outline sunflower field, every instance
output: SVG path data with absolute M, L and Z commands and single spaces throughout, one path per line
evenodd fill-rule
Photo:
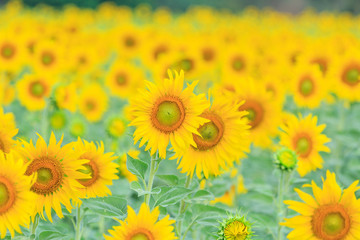
M 195 6 L 180 14 L 164 8 L 150 9 L 146 4 L 133 8 L 104 3 L 93 9 L 82 9 L 70 5 L 63 8 L 54 8 L 44 5 L 33 8 L 24 7 L 19 1 L 12 1 L 0 8 L 0 239 L 81 240 L 256 240 L 355 240 L 360 238 L 360 149 L 360 16 L 343 13 L 317 12 L 310 10 L 294 15 L 263 9 L 249 8 L 238 13 Z

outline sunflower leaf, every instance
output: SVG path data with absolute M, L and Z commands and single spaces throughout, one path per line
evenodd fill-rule
M 188 189 L 181 187 L 159 187 L 161 190 L 161 194 L 158 195 L 155 201 L 154 206 L 164 206 L 164 207 L 175 204 L 188 196 L 192 191 Z
M 106 217 L 114 217 L 121 218 L 125 217 L 125 216 L 127 212 L 127 200 L 124 198 L 120 196 L 110 196 L 103 198 L 99 198 L 85 199 L 83 200 L 84 206 L 89 208 L 92 212 L 99 214 Z
M 143 180 L 145 179 L 145 175 L 148 168 L 148 164 L 140 160 L 132 158 L 131 156 L 127 155 L 127 162 L 126 162 L 128 170 L 139 178 Z

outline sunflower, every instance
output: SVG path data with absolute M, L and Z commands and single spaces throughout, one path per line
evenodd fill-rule
M 30 190 L 32 178 L 24 174 L 26 170 L 26 166 L 21 159 L 17 159 L 14 153 L 4 154 L 0 154 L 0 238 L 4 238 L 8 229 L 12 237 L 14 237 L 14 230 L 21 233 L 20 226 L 28 227 L 30 221 L 31 211 L 34 202 L 35 196 Z
M 145 239 L 150 240 L 172 240 L 177 239 L 173 231 L 174 229 L 172 225 L 176 222 L 173 220 L 169 220 L 169 215 L 162 219 L 158 221 L 159 216 L 160 212 L 157 206 L 151 213 L 148 206 L 144 202 L 140 208 L 138 215 L 136 215 L 135 211 L 128 205 L 128 214 L 127 218 L 123 221 L 119 220 L 120 226 L 114 227 L 114 230 L 109 230 L 109 233 L 113 236 L 104 235 L 105 239 L 108 240 L 122 239 L 131 240 L 141 240 Z
M 107 109 L 108 103 L 108 98 L 106 93 L 102 87 L 98 84 L 97 83 L 93 83 L 89 85 L 81 92 L 78 100 L 80 112 L 84 115 L 86 119 L 92 122 L 95 122 L 100 120 Z
M 109 120 L 109 121 L 106 129 L 109 135 L 114 138 L 118 138 L 125 135 L 126 131 L 126 122 L 122 118 L 116 117 L 114 117 Z
M 343 239 L 352 240 L 359 239 L 360 233 L 360 201 L 356 199 L 355 192 L 359 189 L 358 184 L 358 180 L 352 183 L 348 188 L 343 191 L 337 183 L 335 173 L 327 171 L 325 181 L 323 178 L 323 189 L 319 188 L 313 180 L 311 184 L 304 185 L 307 187 L 311 187 L 314 197 L 306 193 L 299 189 L 295 189 L 299 196 L 304 202 L 300 202 L 291 200 L 284 201 L 285 204 L 289 205 L 290 208 L 301 214 L 289 219 L 285 219 L 285 222 L 280 224 L 294 229 L 286 236 L 290 240 L 314 239 L 331 240 Z
M 335 63 L 331 76 L 333 79 L 333 90 L 340 98 L 349 100 L 350 101 L 356 101 L 360 100 L 360 59 L 356 56 L 359 56 L 360 51 L 357 49 L 352 49 L 342 56 L 338 56 L 338 58 L 334 59 Z
M 71 112 L 75 112 L 77 108 L 77 90 L 76 85 L 75 83 L 71 83 L 66 85 L 62 85 L 56 88 L 55 93 L 55 99 L 58 107 L 60 108 L 69 110 Z
M 329 93 L 328 90 L 328 83 L 326 83 L 322 73 L 319 67 L 312 65 L 304 64 L 297 64 L 294 76 L 292 80 L 292 86 L 291 90 L 296 104 L 301 107 L 307 107 L 311 109 L 318 107 L 322 101 L 326 98 Z
M 250 127 L 247 123 L 246 115 L 246 111 L 238 111 L 243 102 L 235 104 L 232 99 L 228 99 L 218 96 L 215 99 L 211 107 L 203 112 L 200 116 L 208 120 L 205 124 L 201 124 L 197 130 L 200 134 L 193 134 L 193 140 L 197 145 L 191 146 L 183 150 L 181 146 L 173 145 L 175 155 L 170 159 L 177 159 L 182 172 L 185 172 L 192 177 L 194 173 L 201 179 L 202 172 L 207 179 L 210 174 L 217 176 L 221 173 L 221 169 L 227 169 L 232 166 L 234 162 L 245 156 L 245 152 L 249 151 L 250 140 L 248 140 Z
M 25 50 L 22 46 L 21 42 L 17 38 L 12 30 L 2 30 L 2 36 L 0 40 L 0 68 L 9 71 L 9 70 L 14 71 L 19 71 L 23 67 L 24 61 Z
M 35 111 L 43 109 L 46 105 L 46 99 L 50 94 L 52 85 L 50 81 L 46 78 L 42 76 L 34 74 L 26 75 L 19 81 L 18 81 L 16 86 L 20 103 L 25 106 L 29 111 Z
M 218 236 L 217 240 L 249 240 L 252 238 L 253 234 L 251 226 L 251 223 L 246 220 L 245 216 L 241 216 L 238 212 L 237 214 L 233 216 L 229 216 L 228 218 L 223 220 L 220 225 L 220 228 L 218 232 Z
M 64 57 L 61 50 L 61 44 L 53 41 L 47 40 L 39 42 L 34 50 L 34 55 L 31 62 L 32 66 L 36 72 L 38 72 L 44 75 L 51 76 L 55 76 L 65 69 L 66 61 L 64 61 Z
M 319 168 L 322 168 L 323 160 L 319 153 L 320 152 L 330 152 L 330 150 L 327 146 L 323 145 L 331 140 L 321 132 L 325 129 L 326 125 L 324 124 L 317 126 L 317 117 L 310 114 L 304 118 L 300 115 L 299 119 L 293 115 L 289 116 L 287 122 L 281 126 L 283 131 L 280 135 L 280 144 L 296 152 L 298 156 L 298 167 L 297 169 L 300 175 L 303 176 L 310 172 Z
M 9 153 L 11 149 L 15 142 L 13 138 L 18 132 L 18 130 L 15 123 L 14 116 L 12 113 L 4 113 L 2 108 L 0 105 L 0 123 L 1 121 L 0 130 L 0 150 L 4 153 Z
M 193 92 L 197 82 L 190 83 L 183 91 L 184 79 L 184 74 L 182 70 L 179 75 L 175 70 L 175 78 L 169 69 L 169 79 L 165 79 L 162 83 L 155 84 L 150 82 L 146 82 L 148 90 L 140 90 L 139 94 L 131 102 L 133 116 L 135 117 L 129 125 L 137 127 L 133 135 L 135 144 L 141 139 L 139 147 L 142 147 L 147 141 L 146 151 L 151 148 L 151 156 L 158 150 L 160 158 L 165 158 L 167 146 L 170 140 L 172 145 L 178 149 L 186 148 L 189 144 L 196 146 L 192 134 L 197 132 L 197 128 L 209 120 L 198 116 L 209 106 L 203 94 L 195 95 Z
M 84 173 L 90 174 L 91 178 L 81 179 L 77 180 L 85 187 L 80 189 L 79 198 L 88 198 L 103 197 L 111 194 L 111 192 L 107 186 L 112 185 L 112 181 L 118 178 L 116 175 L 117 171 L 117 163 L 112 162 L 116 157 L 113 156 L 113 153 L 104 153 L 104 146 L 102 142 L 97 146 L 92 142 L 88 142 L 85 140 L 81 140 L 79 137 L 77 142 L 73 143 L 74 151 L 77 152 L 82 152 L 78 159 L 85 159 L 89 161 L 83 165 L 86 170 L 79 170 Z
M 120 174 L 123 176 L 130 182 L 136 181 L 137 179 L 136 175 L 133 174 L 128 170 L 127 165 L 127 155 L 128 155 L 134 159 L 139 159 L 139 157 L 140 151 L 138 150 L 132 149 L 128 151 L 127 154 L 123 154 L 119 159 L 119 166 Z
M 116 61 L 111 67 L 106 79 L 105 83 L 108 88 L 113 95 L 123 98 L 127 98 L 131 96 L 136 92 L 138 88 L 142 87 L 145 78 L 141 70 L 133 65 L 128 63 L 124 61 Z
M 243 81 L 237 84 L 231 85 L 224 83 L 222 89 L 226 88 L 225 95 L 228 96 L 236 101 L 244 101 L 246 102 L 239 107 L 239 111 L 247 111 L 248 113 L 246 117 L 250 126 L 251 126 L 249 139 L 253 142 L 255 146 L 268 147 L 272 144 L 271 138 L 276 136 L 277 132 L 277 127 L 281 124 L 282 106 L 280 102 L 273 98 L 270 92 L 266 91 L 265 86 L 256 84 L 251 78 L 247 81 Z
M 137 27 L 136 26 L 129 23 L 126 23 L 116 28 L 114 28 L 112 33 L 109 34 L 113 35 L 111 37 L 113 41 L 114 46 L 117 51 L 118 55 L 122 57 L 127 59 L 136 57 L 142 46 L 144 39 L 145 41 L 144 35 L 144 31 L 142 31 Z
M 48 147 L 40 134 L 35 146 L 31 142 L 22 141 L 23 148 L 22 153 L 24 159 L 28 164 L 25 174 L 29 176 L 34 174 L 38 177 L 31 187 L 31 191 L 36 193 L 35 207 L 35 211 L 33 214 L 39 213 L 43 219 L 45 219 L 43 211 L 44 209 L 49 220 L 52 221 L 51 209 L 54 209 L 57 215 L 61 218 L 63 217 L 61 206 L 62 203 L 70 213 L 72 208 L 70 199 L 78 199 L 78 189 L 84 186 L 78 182 L 78 179 L 85 179 L 89 178 L 89 175 L 79 171 L 86 171 L 84 164 L 88 163 L 89 159 L 81 159 L 79 158 L 82 152 L 76 152 L 72 150 L 72 144 L 68 144 L 62 147 L 61 148 L 62 138 L 57 142 L 54 134 L 52 132 L 51 135 Z

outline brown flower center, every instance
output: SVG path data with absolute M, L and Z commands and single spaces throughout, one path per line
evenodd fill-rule
M 213 49 L 209 48 L 204 48 L 202 52 L 202 56 L 204 61 L 208 62 L 212 61 L 215 57 L 215 53 L 214 53 Z
M 45 95 L 47 87 L 43 84 L 43 82 L 39 80 L 36 80 L 31 83 L 29 87 L 29 92 L 33 97 L 37 98 L 41 98 Z
M 48 51 L 44 51 L 41 56 L 41 63 L 42 61 L 43 65 L 48 66 L 52 65 L 55 61 L 55 57 L 54 54 Z
M 161 131 L 166 133 L 170 133 L 174 131 L 179 128 L 182 124 L 185 118 L 185 109 L 182 102 L 179 98 L 172 96 L 165 96 L 158 99 L 154 104 L 151 116 L 151 120 L 154 127 Z
M 1 52 L 1 56 L 6 59 L 10 59 L 15 55 L 16 51 L 15 47 L 12 45 L 8 43 L 7 43 L 3 45 L 0 52 Z
M 296 151 L 300 156 L 301 157 L 306 157 L 311 153 L 312 149 L 312 141 L 308 134 L 304 133 L 300 133 L 302 134 L 299 134 L 294 138 L 293 143 L 294 149 L 296 149 Z
M 159 45 L 158 47 L 157 45 L 157 49 L 156 47 L 153 54 L 154 59 L 157 60 L 160 56 L 164 54 L 168 51 L 167 47 L 163 45 Z
M 0 176 L 0 215 L 7 212 L 13 205 L 15 201 L 16 196 L 16 192 L 14 188 L 14 185 L 6 178 L 2 176 Z
M 115 81 L 118 86 L 122 86 L 126 85 L 127 81 L 128 81 L 127 76 L 126 74 L 121 72 L 122 73 L 118 73 L 115 77 Z
M 95 110 L 97 105 L 95 101 L 92 99 L 87 99 L 85 102 L 85 106 L 86 110 L 90 112 Z
M 298 88 L 301 95 L 305 97 L 311 96 L 315 89 L 315 85 L 314 82 L 310 76 L 306 75 L 307 76 L 303 76 L 299 82 Z
M 127 48 L 132 48 L 136 45 L 136 41 L 134 37 L 130 36 L 126 36 L 124 40 L 124 43 Z
M 358 85 L 360 82 L 360 64 L 354 63 L 352 63 L 347 66 L 343 72 L 342 77 L 342 81 L 346 84 L 352 87 Z
M 245 64 L 243 58 L 239 56 L 235 57 L 234 57 L 231 63 L 231 65 L 233 69 L 234 70 L 238 72 L 240 72 L 245 68 Z
M 312 64 L 316 64 L 320 67 L 319 68 L 324 75 L 327 71 L 328 67 L 328 63 L 326 59 L 324 58 L 318 57 L 320 58 L 316 58 L 311 61 Z
M 36 182 L 32 185 L 31 190 L 36 193 L 41 195 L 45 195 L 53 193 L 57 191 L 61 186 L 63 180 L 64 174 L 60 162 L 56 158 L 46 157 L 43 156 L 33 160 L 28 167 L 25 174 L 29 176 L 36 172 L 37 172 L 37 178 Z
M 88 187 L 92 185 L 92 184 L 96 182 L 99 177 L 99 170 L 96 164 L 92 161 L 91 161 L 88 163 L 83 165 L 85 168 L 85 170 L 78 170 L 81 172 L 85 174 L 89 174 L 91 178 L 85 179 L 80 179 L 78 180 L 83 186 Z M 83 156 L 80 158 L 86 159 L 88 159 L 84 156 Z
M 242 111 L 247 111 L 248 113 L 249 114 L 245 116 L 247 117 L 249 121 L 249 125 L 254 129 L 261 124 L 262 121 L 264 117 L 264 109 L 260 103 L 258 101 L 250 99 L 247 99 L 244 104 L 239 107 L 239 110 Z
M 317 209 L 316 209 L 314 214 L 312 218 L 312 229 L 315 235 L 319 238 L 325 240 L 338 240 L 345 239 L 350 229 L 351 222 L 350 218 L 348 214 L 342 205 L 338 204 L 333 204 L 331 205 L 327 205 L 321 206 Z
M 126 240 L 155 240 L 155 239 L 152 234 L 149 230 L 142 228 L 138 228 L 140 229 L 137 229 L 132 233 L 128 236 L 127 235 Z
M 211 121 L 209 122 L 208 122 L 198 128 L 198 132 L 200 133 L 201 137 L 197 135 L 193 134 L 193 138 L 194 140 L 197 145 L 197 149 L 203 151 L 208 150 L 214 147 L 219 143 L 222 138 L 224 134 L 224 126 L 222 121 L 220 117 L 214 113 L 210 112 L 205 112 L 200 116 L 207 119 Z

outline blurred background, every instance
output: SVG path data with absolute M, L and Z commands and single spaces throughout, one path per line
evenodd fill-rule
M 305 9 L 312 8 L 318 11 L 325 11 L 348 12 L 354 14 L 358 14 L 360 11 L 360 0 L 282 0 L 225 0 L 221 1 L 217 0 L 193 0 L 169 1 L 163 0 L 113 0 L 112 2 L 118 5 L 125 5 L 130 7 L 134 7 L 140 4 L 147 4 L 154 9 L 160 7 L 166 7 L 170 9 L 174 12 L 182 12 L 187 10 L 190 6 L 199 5 L 211 6 L 217 9 L 224 9 L 232 11 L 240 11 L 247 7 L 252 6 L 260 8 L 271 8 L 278 11 L 291 13 L 294 14 L 301 12 Z M 28 6 L 35 6 L 39 4 L 45 4 L 57 7 L 61 7 L 67 4 L 73 4 L 79 7 L 90 8 L 95 8 L 103 2 L 108 2 L 105 0 L 46 0 L 41 1 L 37 0 L 23 0 L 23 3 Z M 10 0 L 1 0 L 0 5 L 5 4 Z

